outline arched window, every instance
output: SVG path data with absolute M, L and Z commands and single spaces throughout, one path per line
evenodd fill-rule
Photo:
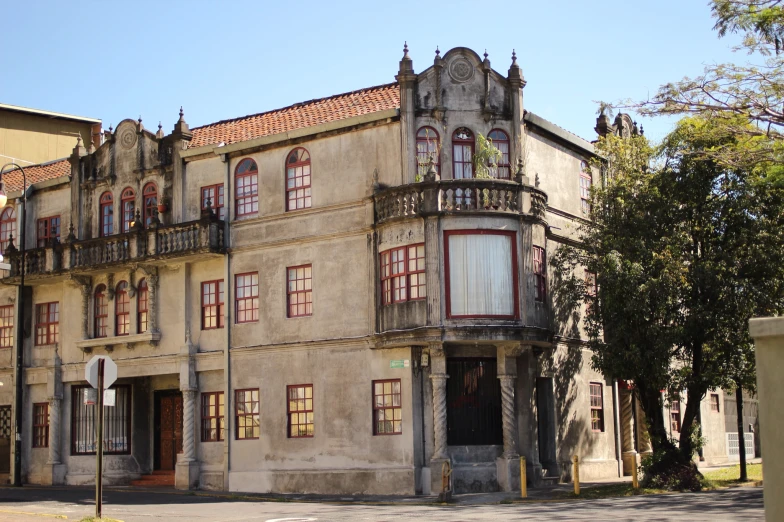
M 94 295 L 94 338 L 102 338 L 107 336 L 108 320 L 108 303 L 106 293 L 106 286 L 102 284 L 96 287 Z
M 296 148 L 290 152 L 287 158 L 286 163 L 287 181 L 286 179 L 287 202 L 287 209 L 288 211 L 311 207 L 311 166 L 310 157 L 308 151 L 303 148 Z
M 10 240 L 11 234 L 16 240 L 16 213 L 14 207 L 6 207 L 0 215 L 0 253 L 4 253 L 7 246 Z
M 453 179 L 464 179 L 473 177 L 473 167 L 472 162 L 474 147 L 474 135 L 468 128 L 462 127 L 454 131 L 452 138 L 453 148 Z
M 258 214 L 258 169 L 255 161 L 247 157 L 239 163 L 235 172 L 236 194 L 236 218 L 246 216 Z
M 440 141 L 439 135 L 435 129 L 431 127 L 422 127 L 417 132 L 416 142 L 418 173 L 423 179 L 429 167 L 429 162 L 431 158 L 433 159 L 435 171 L 440 174 L 440 159 L 439 155 Z
M 157 196 L 157 188 L 155 183 L 150 182 L 143 187 L 143 210 L 144 214 L 143 218 L 145 227 L 149 226 L 157 216 L 158 211 L 157 208 L 158 203 Z
M 488 134 L 488 138 L 492 141 L 492 144 L 503 154 L 497 161 L 497 166 L 495 169 L 491 169 L 491 175 L 498 179 L 510 179 L 509 138 L 505 132 L 499 129 L 494 129 Z
M 147 331 L 148 325 L 148 313 L 149 295 L 147 283 L 145 279 L 141 279 L 137 286 L 137 333 L 143 333 Z
M 129 187 L 124 189 L 121 195 L 122 223 L 121 221 L 121 234 L 130 231 L 131 225 L 134 219 L 135 209 L 135 191 Z
M 115 294 L 115 336 L 129 335 L 130 331 L 130 298 L 128 292 L 128 282 L 122 281 L 117 284 Z
M 104 237 L 112 235 L 113 229 L 113 198 L 112 193 L 107 191 L 100 196 L 100 213 L 101 225 L 100 236 Z

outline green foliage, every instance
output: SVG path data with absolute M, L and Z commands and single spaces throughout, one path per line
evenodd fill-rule
M 642 485 L 647 488 L 661 489 L 671 491 L 700 491 L 703 486 L 702 476 L 693 463 L 683 457 L 682 453 L 673 449 L 656 450 L 652 455 L 648 456 L 643 459 L 641 467 L 643 474 Z
M 489 179 L 493 178 L 492 171 L 496 166 L 498 160 L 502 157 L 502 153 L 498 148 L 493 145 L 492 140 L 487 138 L 478 132 L 476 140 L 476 149 L 473 157 L 473 161 L 475 172 L 475 177 L 479 179 Z
M 782 49 L 782 42 L 784 34 L 784 8 L 781 0 L 712 0 L 712 10 L 716 23 L 714 27 L 721 38 L 729 33 L 744 33 L 744 43 L 747 47 L 765 50 L 772 48 L 778 54 Z

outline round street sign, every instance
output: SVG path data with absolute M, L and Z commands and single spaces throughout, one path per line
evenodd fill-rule
M 93 388 L 98 388 L 98 362 L 100 359 L 104 359 L 104 389 L 108 388 L 117 380 L 117 366 L 111 358 L 103 355 L 95 355 L 87 364 L 85 368 L 85 378 Z

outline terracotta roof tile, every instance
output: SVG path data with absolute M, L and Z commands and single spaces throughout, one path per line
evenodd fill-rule
M 28 186 L 40 182 L 71 174 L 71 166 L 67 158 L 28 166 L 23 166 L 26 176 Z M 23 177 L 19 168 L 9 172 L 7 168 L 1 179 L 4 182 L 6 194 L 13 191 L 21 191 L 23 187 Z
M 217 144 L 221 142 L 228 144 L 251 140 L 257 138 L 348 118 L 400 107 L 399 87 L 397 82 L 305 102 L 267 112 L 219 122 L 192 129 L 193 137 L 190 148 Z

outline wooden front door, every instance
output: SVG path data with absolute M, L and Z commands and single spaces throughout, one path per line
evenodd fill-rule
M 183 438 L 183 400 L 180 392 L 156 392 L 155 425 L 156 439 L 154 461 L 154 469 L 159 470 L 174 470 L 178 453 L 182 452 Z

